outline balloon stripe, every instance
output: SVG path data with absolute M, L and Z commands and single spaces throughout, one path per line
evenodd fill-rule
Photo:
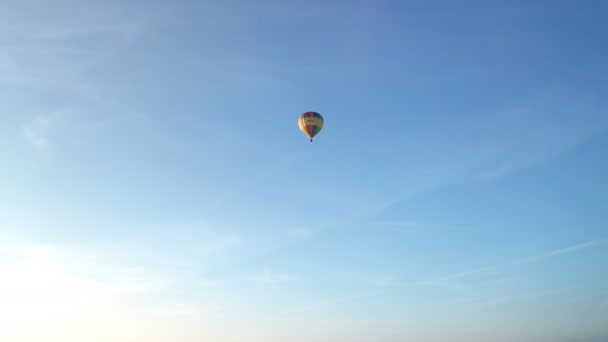
M 310 112 L 305 112 L 301 114 L 298 121 L 298 125 L 301 131 L 307 136 L 311 139 L 319 133 L 322 129 L 324 121 L 323 117 L 319 113 L 315 112 Z

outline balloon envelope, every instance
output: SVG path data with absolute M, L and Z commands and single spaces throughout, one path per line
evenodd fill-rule
M 299 118 L 298 123 L 300 129 L 304 134 L 310 138 L 310 140 L 320 132 L 322 128 L 324 123 L 324 119 L 319 113 L 315 112 L 306 112 L 301 114 Z

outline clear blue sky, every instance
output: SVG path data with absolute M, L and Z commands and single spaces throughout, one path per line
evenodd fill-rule
M 608 1 L 172 1 L 7 1 L 0 7 L 0 341 L 115 341 L 119 342 L 268 341 L 396 342 L 401 341 L 608 341 Z M 322 113 L 326 124 L 312 143 L 298 130 L 297 117 L 306 110 Z

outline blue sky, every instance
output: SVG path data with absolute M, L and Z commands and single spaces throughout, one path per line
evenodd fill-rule
M 513 1 L 495 4 L 485 1 L 171 1 L 8 1 L 0 9 L 0 340 L 21 341 L 381 341 L 605 341 L 608 337 L 608 110 L 608 48 L 607 3 L 600 1 Z M 306 110 L 322 113 L 326 124 L 312 144 L 298 129 L 297 117 Z

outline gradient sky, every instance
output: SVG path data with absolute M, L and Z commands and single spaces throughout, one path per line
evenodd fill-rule
M 608 46 L 608 1 L 540 1 L 233 1 L 3 0 L 0 11 L 0 341 L 80 342 L 309 341 L 325 342 L 478 341 L 590 342 L 608 340 Z M 298 129 L 297 118 L 304 111 L 317 111 L 325 117 L 325 126 L 312 144 Z

